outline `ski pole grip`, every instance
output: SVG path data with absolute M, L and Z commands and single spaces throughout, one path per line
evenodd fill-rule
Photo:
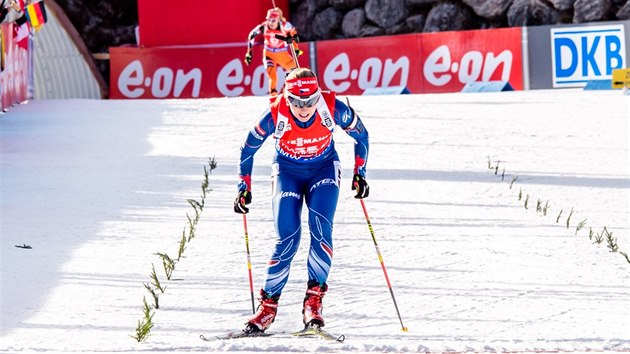
M 275 38 L 283 41 L 290 44 L 291 42 L 291 37 L 290 35 L 286 36 L 286 37 L 276 33 Z
M 283 36 L 279 34 L 276 34 L 274 38 L 279 39 L 289 44 L 291 44 L 294 42 L 298 43 L 299 42 L 299 38 L 298 35 L 291 36 L 290 34 L 286 36 Z

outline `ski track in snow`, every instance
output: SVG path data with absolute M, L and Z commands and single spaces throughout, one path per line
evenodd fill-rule
M 371 193 L 365 202 L 407 333 L 402 331 L 361 207 L 350 190 L 353 141 L 342 132 L 334 133 L 343 168 L 342 190 L 335 222 L 334 260 L 324 304 L 328 332 L 347 336 L 343 344 L 286 335 L 301 328 L 301 309 L 306 283 L 307 225 L 303 222 L 303 239 L 283 295 L 271 337 L 207 342 L 198 339 L 240 330 L 251 312 L 242 218 L 232 212 L 240 145 L 264 108 L 268 98 L 254 97 L 184 100 L 95 101 L 91 100 L 35 101 L 13 108 L 0 118 L 2 252 L 0 273 L 2 281 L 2 326 L 0 352 L 195 352 L 199 351 L 276 352 L 630 352 L 630 265 L 622 256 L 588 239 L 588 229 L 599 232 L 606 226 L 616 238 L 621 251 L 630 253 L 630 189 L 629 136 L 630 98 L 617 91 L 545 90 L 494 93 L 349 97 L 370 132 L 368 175 Z M 252 210 L 247 216 L 255 293 L 260 288 L 275 239 L 271 209 L 269 175 L 274 142 L 269 139 L 255 157 Z M 210 174 L 210 190 L 196 233 L 167 282 L 157 251 L 175 257 L 191 208 L 186 199 L 200 199 L 203 166 L 214 156 L 219 166 Z M 131 338 L 142 315 L 142 297 L 153 300 L 142 284 L 149 283 L 152 264 L 166 289 L 153 318 L 155 325 L 145 343 Z M 550 204 L 547 215 L 536 211 L 537 201 Z M 586 227 L 576 233 L 576 225 L 585 219 Z M 573 207 L 569 229 L 564 225 Z M 28 243 L 30 251 L 14 247 Z M 498 171 L 488 169 L 488 158 Z M 523 204 L 529 194 L 528 210 Z

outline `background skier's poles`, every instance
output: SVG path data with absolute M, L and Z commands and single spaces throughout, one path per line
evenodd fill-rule
M 394 294 L 393 289 L 389 280 L 385 265 L 384 264 L 382 256 L 376 240 L 374 231 L 371 224 L 364 201 L 363 199 L 359 199 L 365 216 L 366 221 L 372 237 L 376 250 L 386 281 L 388 287 L 400 322 L 402 329 L 402 331 L 406 332 L 409 330 L 404 325 L 400 314 Z
M 246 214 L 243 214 L 243 220 L 245 240 L 247 257 L 247 264 L 249 276 L 249 283 L 251 296 L 252 308 L 253 313 L 255 313 L 255 308 L 254 293 L 253 284 L 250 255 L 248 234 Z

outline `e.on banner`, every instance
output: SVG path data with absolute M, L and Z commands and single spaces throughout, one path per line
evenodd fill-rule
M 248 66 L 243 62 L 246 46 L 229 46 L 157 47 L 153 48 L 119 47 L 110 49 L 110 98 L 142 99 L 155 98 L 196 98 L 265 95 L 268 91 L 268 81 L 262 59 L 262 46 L 255 46 L 253 50 L 254 61 Z M 282 87 L 284 75 L 280 72 L 278 76 L 278 87 Z M 302 50 L 309 51 L 304 45 Z M 308 58 L 308 52 L 303 55 Z
M 419 92 L 419 88 L 414 81 L 421 75 L 421 64 L 418 47 L 418 34 L 407 35 L 327 41 L 317 42 L 317 53 L 318 73 L 320 85 L 327 89 L 342 94 L 351 95 L 362 94 L 366 89 L 377 87 L 406 86 L 414 93 Z
M 523 89 L 521 34 L 521 28 L 416 34 L 388 37 L 376 37 L 359 39 L 328 41 L 318 43 L 317 59 L 320 82 L 327 88 L 341 94 L 362 94 L 367 88 L 402 86 L 406 87 L 413 93 L 432 93 L 460 91 L 466 83 L 478 81 L 491 81 L 495 80 L 508 81 L 516 89 Z
M 466 83 L 478 81 L 508 81 L 514 89 L 523 90 L 523 82 L 522 30 L 518 28 L 513 28 L 452 32 L 445 32 L 430 34 L 422 34 L 421 39 L 421 54 L 423 58 L 423 66 L 422 85 L 426 92 L 446 92 L 459 91 Z
M 458 92 L 468 82 L 497 80 L 508 81 L 514 89 L 523 89 L 523 78 L 520 28 L 503 29 L 404 35 L 318 42 L 316 55 L 317 69 L 320 83 L 324 88 L 348 95 L 362 94 L 367 88 L 404 86 L 414 93 Z M 246 44 L 233 46 L 219 45 L 144 48 L 126 47 L 110 48 L 110 98 L 195 98 L 264 95 L 268 93 L 268 82 L 262 57 L 262 46 L 256 45 L 253 52 L 254 61 L 248 66 L 243 63 Z M 300 59 L 309 58 L 308 45 L 299 45 L 306 52 Z M 278 88 L 282 87 L 284 75 L 278 73 Z

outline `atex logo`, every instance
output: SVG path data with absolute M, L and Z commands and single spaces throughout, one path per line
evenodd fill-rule
M 625 34 L 623 25 L 593 26 L 558 28 L 551 29 L 553 87 L 578 87 L 585 86 L 588 81 L 593 80 L 611 79 L 613 69 L 624 68 L 626 64 Z

